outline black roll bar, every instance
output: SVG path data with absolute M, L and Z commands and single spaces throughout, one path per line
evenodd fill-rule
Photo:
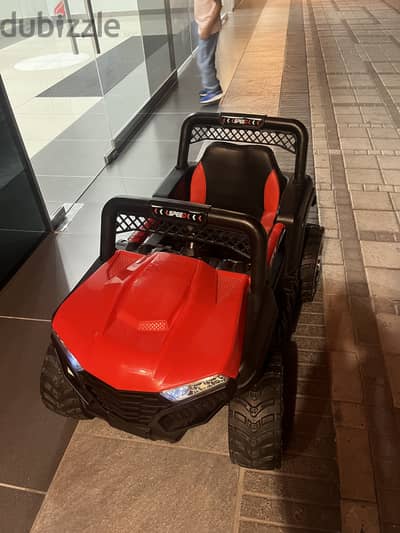
M 295 119 L 289 119 L 248 114 L 216 113 L 209 113 L 199 112 L 191 115 L 185 120 L 182 126 L 177 164 L 177 169 L 185 170 L 189 164 L 188 159 L 190 145 L 199 142 L 209 140 L 277 146 L 295 155 L 294 181 L 301 181 L 306 172 L 307 155 L 309 138 L 307 130 L 303 123 Z
M 190 224 L 195 228 L 197 224 L 192 222 L 193 218 L 201 220 L 200 227 L 209 226 L 246 235 L 250 246 L 251 276 L 251 291 L 256 295 L 261 295 L 266 283 L 267 275 L 266 259 L 267 255 L 267 235 L 261 223 L 256 219 L 250 216 L 211 207 L 206 205 L 155 197 L 148 199 L 132 197 L 116 197 L 108 201 L 102 210 L 100 260 L 104 262 L 111 258 L 115 252 L 116 235 L 119 230 L 119 222 L 121 215 L 124 220 L 123 224 L 127 231 L 135 231 L 138 227 L 129 227 L 129 217 L 136 217 L 143 220 L 153 220 L 158 216 L 162 222 L 176 226 Z M 155 212 L 167 213 L 169 215 L 155 215 Z M 177 215 L 184 215 L 184 218 L 176 218 Z

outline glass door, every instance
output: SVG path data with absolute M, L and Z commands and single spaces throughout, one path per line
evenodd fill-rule
M 108 114 L 112 138 L 117 138 L 174 71 L 172 40 L 167 1 L 163 0 L 114 0 L 111 8 L 108 0 L 86 0 L 91 6 L 93 17 L 97 22 L 97 27 L 99 52 L 96 59 L 99 77 L 104 91 L 104 104 Z M 99 30 L 99 21 L 101 20 L 103 29 L 101 36 Z M 113 31 L 103 31 L 107 27 Z

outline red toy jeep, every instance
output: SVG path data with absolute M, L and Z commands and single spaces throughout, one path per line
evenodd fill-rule
M 271 469 L 279 467 L 282 452 L 283 376 L 282 351 L 294 328 L 302 303 L 313 299 L 318 282 L 323 229 L 307 223 L 309 209 L 316 199 L 312 179 L 305 173 L 308 136 L 305 127 L 299 121 L 255 116 L 239 116 L 201 113 L 190 116 L 183 124 L 177 165 L 153 198 L 114 198 L 107 203 L 102 214 L 100 258 L 54 314 L 52 342 L 44 362 L 41 379 L 41 395 L 46 406 L 59 414 L 79 419 L 101 417 L 115 427 L 145 438 L 178 441 L 189 428 L 208 422 L 223 406 L 229 404 L 229 446 L 232 461 L 248 468 Z M 270 145 L 294 154 L 294 174 L 284 176 Z M 190 144 L 211 140 L 198 164 L 187 162 Z

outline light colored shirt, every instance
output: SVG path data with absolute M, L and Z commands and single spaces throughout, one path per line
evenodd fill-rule
M 220 6 L 220 0 L 194 0 L 194 16 L 199 28 L 199 34 L 206 27 L 215 16 L 216 10 L 218 10 Z M 217 33 L 221 30 L 221 23 L 220 16 L 218 16 L 215 22 L 212 26 L 210 30 L 210 35 Z

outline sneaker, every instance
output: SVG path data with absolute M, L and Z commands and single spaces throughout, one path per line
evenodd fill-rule
M 201 98 L 205 96 L 206 96 L 206 95 L 208 91 L 209 90 L 202 88 L 199 92 L 199 97 Z M 222 89 L 220 85 L 217 90 L 222 92 Z
M 217 89 L 216 91 L 211 91 L 207 90 L 204 94 L 200 96 L 200 104 L 205 105 L 207 105 L 219 102 L 222 98 L 223 97 L 223 93 L 221 89 Z

